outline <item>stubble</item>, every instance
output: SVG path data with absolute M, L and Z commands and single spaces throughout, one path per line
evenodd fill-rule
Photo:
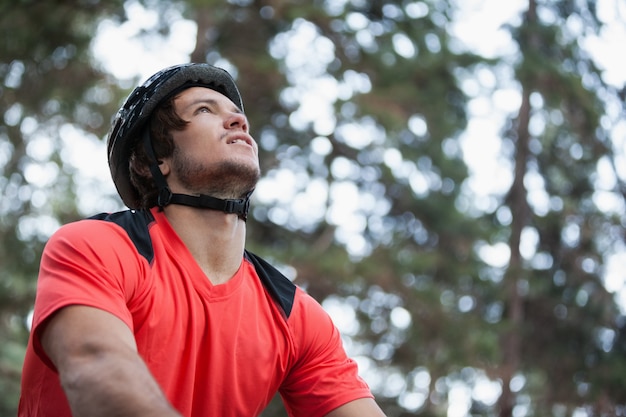
M 178 149 L 175 149 L 172 160 L 172 169 L 178 173 L 179 180 L 182 185 L 193 193 L 208 195 L 223 199 L 237 199 L 242 198 L 254 189 L 260 178 L 260 171 L 257 165 L 233 159 L 228 159 L 209 164 L 180 153 Z

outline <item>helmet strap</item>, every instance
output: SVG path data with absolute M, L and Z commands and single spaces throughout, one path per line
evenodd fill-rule
M 157 205 L 161 211 L 167 204 L 176 204 L 200 208 L 215 210 L 230 214 L 237 214 L 242 220 L 246 221 L 250 205 L 250 197 L 253 191 L 248 192 L 243 199 L 221 199 L 207 195 L 192 195 L 172 193 L 160 168 L 156 157 L 148 128 L 143 131 L 143 145 L 150 160 L 150 164 L 149 168 L 158 190 L 157 201 Z

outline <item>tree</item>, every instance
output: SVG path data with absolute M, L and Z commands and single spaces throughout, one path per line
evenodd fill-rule
M 543 4 L 530 0 L 523 25 L 515 30 L 515 38 L 520 46 L 521 58 L 515 72 L 521 87 L 521 104 L 519 112 L 510 122 L 503 138 L 511 143 L 514 177 L 510 190 L 499 209 L 511 213 L 506 222 L 495 221 L 507 229 L 510 262 L 504 277 L 508 330 L 502 340 L 503 364 L 501 371 L 503 393 L 500 399 L 500 416 L 511 416 L 517 403 L 510 384 L 517 374 L 527 379 L 526 389 L 535 399 L 534 412 L 549 413 L 557 403 L 571 412 L 577 407 L 587 407 L 593 415 L 616 412 L 625 399 L 606 384 L 603 388 L 591 383 L 592 375 L 610 375 L 609 380 L 621 380 L 620 376 L 609 369 L 598 370 L 598 363 L 610 356 L 616 359 L 624 353 L 605 339 L 606 335 L 619 333 L 620 312 L 611 295 L 602 285 L 602 267 L 606 254 L 621 238 L 622 218 L 616 213 L 607 212 L 596 202 L 599 166 L 605 161 L 614 160 L 614 152 L 609 133 L 602 125 L 607 100 L 616 100 L 616 90 L 602 82 L 600 72 L 588 55 L 578 45 L 575 25 L 568 25 L 574 18 L 582 22 L 586 31 L 596 31 L 599 27 L 594 1 L 579 3 L 577 8 L 565 2 Z M 535 254 L 524 257 L 521 252 L 525 233 L 535 234 L 537 239 Z M 533 199 L 532 193 L 545 193 L 545 205 Z M 620 185 L 617 181 L 610 192 L 621 199 Z M 531 187 L 532 176 L 538 176 L 544 184 Z M 546 122 L 543 129 L 534 128 L 538 119 Z M 551 22 L 539 17 L 540 13 L 553 18 Z M 556 385 L 545 382 L 560 381 Z
M 487 383 L 500 399 L 497 404 L 474 395 L 467 406 L 472 415 L 511 415 L 515 407 L 527 407 L 529 414 L 551 414 L 555 406 L 567 411 L 586 406 L 590 413 L 611 412 L 623 404 L 624 347 L 618 306 L 602 284 L 602 265 L 623 235 L 624 215 L 597 205 L 600 166 L 611 167 L 615 160 L 609 132 L 619 93 L 602 81 L 598 68 L 576 43 L 575 27 L 591 32 L 600 29 L 592 2 L 530 3 L 522 25 L 509 28 L 521 50 L 512 63 L 508 58 L 487 59 L 460 48 L 448 29 L 458 6 L 442 1 L 295 2 L 236 0 L 227 2 L 146 0 L 132 3 L 158 12 L 159 20 L 142 34 L 147 40 L 169 36 L 172 16 L 183 15 L 197 24 L 196 46 L 189 59 L 224 66 L 236 76 L 260 151 L 264 178 L 255 192 L 248 248 L 277 263 L 329 310 L 355 318 L 343 328 L 346 342 L 389 416 L 445 416 L 456 392 Z M 38 261 L 44 241 L 58 225 L 91 214 L 78 207 L 80 174 L 67 158 L 67 139 L 74 131 L 101 142 L 111 117 L 132 83 L 119 84 L 89 52 L 93 34 L 104 19 L 124 23 L 130 2 L 71 2 L 63 6 L 24 1 L 0 6 L 1 26 L 13 35 L 0 40 L 1 109 L 5 122 L 0 128 L 1 202 L 0 262 L 4 265 L 0 295 L 0 335 L 9 342 L 0 346 L 0 415 L 15 415 L 21 362 L 27 333 L 23 323 L 31 309 Z M 503 150 L 515 173 L 508 194 L 494 196 L 492 206 L 476 204 L 459 141 L 467 126 L 469 95 L 462 83 L 488 70 L 500 84 L 508 69 L 519 87 L 520 111 L 507 120 L 502 133 Z M 506 268 L 486 261 L 485 249 L 499 245 L 511 251 Z M 615 183 L 605 191 L 624 203 L 624 180 L 614 173 Z M 104 194 L 96 207 L 118 207 L 115 197 Z M 285 415 L 277 400 L 262 415 Z M 578 18 L 582 25 L 566 24 Z
M 50 233 L 60 224 L 78 217 L 74 202 L 74 183 L 70 165 L 64 165 L 63 132 L 70 124 L 86 134 L 100 136 L 106 131 L 108 118 L 102 116 L 112 111 L 108 85 L 114 81 L 92 66 L 88 48 L 95 25 L 97 12 L 121 12 L 121 2 L 109 2 L 109 9 L 94 2 L 68 2 L 64 3 L 25 1 L 14 2 L 4 1 L 0 3 L 0 24 L 3 34 L 0 44 L 0 109 L 4 122 L 0 127 L 0 189 L 2 193 L 0 204 L 0 263 L 2 267 L 0 294 L 0 337 L 3 341 L 0 347 L 0 415 L 15 415 L 22 361 L 27 335 L 26 321 L 32 304 L 39 259 L 42 248 Z

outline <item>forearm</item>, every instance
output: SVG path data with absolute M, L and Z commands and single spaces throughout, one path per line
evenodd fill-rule
M 74 417 L 125 416 L 178 417 L 179 415 L 170 405 L 158 385 L 141 359 L 137 356 L 130 355 L 123 357 L 103 354 L 90 356 L 80 359 L 65 371 L 60 374 L 62 384 L 69 402 Z

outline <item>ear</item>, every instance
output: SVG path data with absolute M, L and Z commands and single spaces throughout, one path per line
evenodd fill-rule
M 162 158 L 164 159 L 159 159 L 157 162 L 163 176 L 167 177 L 167 176 L 171 171 L 171 159 L 169 158 Z

